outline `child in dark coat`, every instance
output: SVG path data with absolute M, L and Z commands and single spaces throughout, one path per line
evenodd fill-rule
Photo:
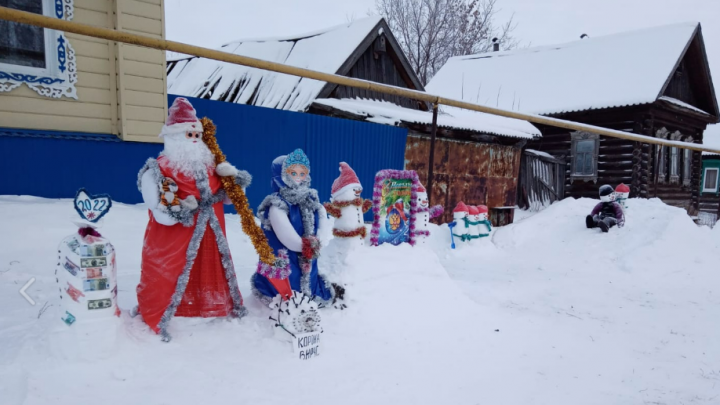
M 592 228 L 599 227 L 604 233 L 608 232 L 610 228 L 616 225 L 620 228 L 624 226 L 624 219 L 623 210 L 621 206 L 613 200 L 614 190 L 611 185 L 602 185 L 599 190 L 600 202 L 595 206 L 590 215 L 586 216 L 586 224 L 587 228 Z

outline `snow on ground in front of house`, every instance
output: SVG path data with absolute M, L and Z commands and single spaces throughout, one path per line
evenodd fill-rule
M 116 321 L 68 327 L 59 320 L 57 288 L 54 281 L 55 246 L 75 229 L 69 220 L 75 215 L 70 201 L 20 197 L 0 197 L 0 349 L 0 396 L 2 404 L 188 404 L 222 402 L 264 404 L 311 401 L 315 404 L 441 404 L 604 404 L 675 403 L 714 404 L 720 402 L 720 328 L 720 276 L 717 265 L 720 254 L 720 228 L 696 227 L 683 211 L 654 200 L 630 200 L 626 227 L 606 234 L 584 228 L 584 217 L 597 201 L 568 199 L 493 232 L 492 238 L 450 250 L 447 227 L 436 227 L 425 247 L 364 247 L 348 256 L 348 268 L 330 268 L 348 288 L 348 310 L 323 310 L 322 356 L 304 362 L 296 359 L 289 344 L 267 319 L 270 313 L 251 297 L 248 282 L 257 260 L 236 216 L 228 215 L 228 237 L 250 315 L 239 321 L 176 318 L 171 322 L 172 343 L 164 344 L 139 320 L 124 315 Z M 139 280 L 140 254 L 147 213 L 142 207 L 114 204 L 101 232 L 115 245 L 118 257 L 119 303 L 125 311 L 136 305 L 135 288 Z M 38 303 L 32 307 L 17 292 L 31 276 L 38 280 L 27 291 Z

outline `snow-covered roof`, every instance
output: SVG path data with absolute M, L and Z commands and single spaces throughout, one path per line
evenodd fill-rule
M 520 120 L 460 109 L 445 106 L 441 106 L 438 116 L 437 125 L 444 128 L 464 130 L 517 138 L 529 139 L 542 136 L 540 131 L 529 122 Z M 364 99 L 316 99 L 313 104 L 323 105 L 364 117 L 366 121 L 397 126 L 401 123 L 432 124 L 432 112 L 415 110 L 399 106 L 390 102 Z
M 550 114 L 651 103 L 655 102 L 698 28 L 699 23 L 684 23 L 604 36 L 588 38 L 564 44 L 451 58 L 425 88 L 429 93 L 510 110 L 539 114 Z
M 210 99 L 295 111 L 304 111 L 317 96 L 326 84 L 324 82 L 201 58 L 178 60 L 168 75 L 168 93 L 196 97 L 203 96 L 212 88 Z M 367 36 L 381 22 L 381 17 L 370 17 L 327 29 L 290 38 L 283 38 L 240 40 L 223 45 L 219 50 L 226 52 L 328 73 L 336 73 Z

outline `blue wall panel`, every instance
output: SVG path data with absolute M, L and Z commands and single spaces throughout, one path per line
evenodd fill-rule
M 247 191 L 251 206 L 254 210 L 270 191 L 270 168 L 272 159 L 301 147 L 311 160 L 313 185 L 318 190 L 322 201 L 328 201 L 332 182 L 339 175 L 338 162 L 345 161 L 353 167 L 365 188 L 363 198 L 371 198 L 375 173 L 382 169 L 403 169 L 407 130 L 397 127 L 200 99 L 190 98 L 200 117 L 207 116 L 216 124 L 218 142 L 232 164 L 251 173 L 254 179 Z M 77 137 L 63 137 L 63 132 L 44 137 L 38 130 L 36 136 L 12 136 L 13 130 L 7 130 L 4 135 L 0 130 L 0 172 L 5 173 L 0 180 L 0 195 L 31 195 L 53 198 L 72 198 L 79 187 L 86 187 L 90 192 L 110 194 L 114 200 L 127 203 L 141 203 L 141 196 L 136 187 L 137 173 L 147 158 L 157 156 L 163 145 L 128 142 L 110 142 L 108 135 Z M 168 100 L 170 106 L 176 97 L 171 95 Z

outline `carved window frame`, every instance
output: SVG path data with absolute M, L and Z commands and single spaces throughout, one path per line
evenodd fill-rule
M 571 166 L 570 173 L 571 181 L 577 180 L 598 182 L 598 168 L 599 142 L 600 138 L 598 134 L 582 131 L 576 131 L 571 133 Z M 589 140 L 594 140 L 594 149 L 592 153 L 592 173 L 590 174 L 576 172 L 577 163 L 578 157 L 577 148 L 579 141 L 586 141 Z
M 657 163 L 657 174 L 656 172 L 657 183 L 662 184 L 666 182 L 667 151 L 665 146 L 661 145 L 656 145 L 655 147 Z M 656 132 L 656 138 L 666 139 L 668 138 L 669 132 L 667 128 L 663 127 Z
M 9 92 L 24 84 L 42 96 L 56 98 L 66 97 L 78 99 L 75 86 L 77 79 L 77 65 L 74 50 L 64 32 L 47 29 L 43 29 L 45 46 L 45 68 L 24 66 L 4 63 L 0 63 L 0 92 Z M 43 10 L 43 15 L 70 21 L 74 15 L 74 5 L 73 0 L 42 0 Z
M 670 147 L 669 155 L 669 184 L 680 184 L 680 170 L 681 172 L 680 163 L 681 158 L 680 155 L 680 148 L 676 147 Z M 671 136 L 670 134 L 670 140 L 677 141 L 682 140 L 682 135 L 679 131 L 675 131 Z
M 692 177 L 692 167 L 693 151 L 689 149 L 683 149 L 683 154 L 682 177 L 682 184 L 685 186 L 690 186 Z M 693 143 L 694 141 L 693 136 L 686 138 L 685 142 Z

